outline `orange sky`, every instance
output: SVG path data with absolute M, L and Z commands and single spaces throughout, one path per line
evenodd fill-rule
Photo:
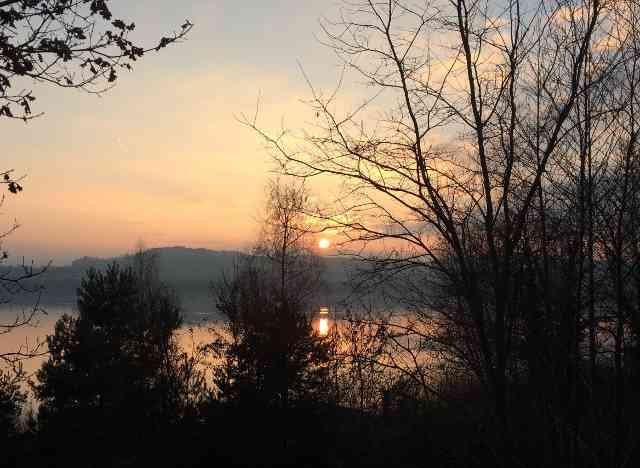
M 138 22 L 138 30 L 151 36 L 159 31 L 169 31 L 187 16 L 197 25 L 188 41 L 145 59 L 131 74 L 123 75 L 116 88 L 100 98 L 75 91 L 34 88 L 38 98 L 36 110 L 47 114 L 27 124 L 6 120 L 0 121 L 5 158 L 2 166 L 27 175 L 22 195 L 8 197 L 3 208 L 3 225 L 8 226 L 15 217 L 22 227 L 3 242 L 14 259 L 23 256 L 40 264 L 51 259 L 58 265 L 84 255 L 108 256 L 132 250 L 140 239 L 148 246 L 179 245 L 217 249 L 244 248 L 254 240 L 257 229 L 256 221 L 271 163 L 258 137 L 237 122 L 234 115 L 253 112 L 259 94 L 261 98 L 261 120 L 268 129 L 278 128 L 283 117 L 292 128 L 309 118 L 309 110 L 299 101 L 309 95 L 295 60 L 301 60 L 311 75 L 327 82 L 338 76 L 337 60 L 314 39 L 319 14 L 332 2 L 314 2 L 314 6 L 303 9 L 293 0 L 276 2 L 270 7 L 272 35 L 260 21 L 265 11 L 253 2 L 207 2 L 199 0 L 184 1 L 185 11 L 177 11 L 170 0 L 142 1 L 129 14 Z M 242 21 L 235 29 L 224 24 Z M 126 11 L 123 0 L 114 2 Z
M 259 136 L 240 124 L 236 118 L 243 113 L 252 115 L 260 98 L 260 127 L 273 135 L 283 126 L 296 130 L 309 127 L 316 115 L 304 102 L 312 96 L 300 68 L 301 64 L 316 89 L 332 92 L 343 71 L 339 58 L 316 38 L 322 35 L 318 18 L 337 14 L 334 0 L 248 0 L 241 2 L 234 0 L 112 0 L 115 14 L 137 22 L 134 39 L 149 45 L 190 18 L 196 25 L 186 41 L 145 57 L 131 73 L 122 73 L 116 87 L 100 97 L 75 90 L 52 89 L 25 82 L 20 85 L 34 90 L 38 98 L 33 111 L 46 114 L 26 124 L 19 121 L 0 120 L 4 159 L 1 169 L 14 169 L 17 175 L 26 174 L 24 193 L 7 198 L 0 221 L 8 228 L 15 217 L 22 227 L 3 242 L 12 263 L 23 257 L 40 265 L 51 260 L 59 266 L 81 256 L 110 256 L 132 251 L 141 240 L 147 247 L 184 246 L 217 249 L 246 249 L 255 241 L 259 228 L 258 217 L 264 202 L 264 188 L 274 166 Z M 346 78 L 337 102 L 338 112 L 357 107 L 370 92 L 356 72 Z M 324 180 L 311 185 L 311 191 L 321 202 L 331 200 L 331 191 L 339 184 Z M 431 144 L 440 142 L 436 133 Z

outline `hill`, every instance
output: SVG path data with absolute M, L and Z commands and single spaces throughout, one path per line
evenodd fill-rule
M 157 258 L 160 279 L 168 285 L 175 289 L 188 316 L 214 313 L 214 300 L 211 294 L 211 285 L 222 278 L 226 274 L 231 274 L 234 266 L 245 254 L 234 251 L 220 251 L 182 247 L 149 249 Z M 73 307 L 75 303 L 75 294 L 86 271 L 91 268 L 104 269 L 113 262 L 127 263 L 127 255 L 111 258 L 83 257 L 73 261 L 69 266 L 51 267 L 30 284 L 40 284 L 45 287 L 41 299 L 41 304 Z M 355 266 L 354 261 L 333 257 L 322 257 L 325 268 L 325 280 L 328 284 L 332 302 L 345 294 L 345 286 L 349 273 Z M 12 299 L 14 303 L 32 303 L 34 299 L 33 295 L 20 294 Z M 3 267 L 4 272 L 9 268 Z

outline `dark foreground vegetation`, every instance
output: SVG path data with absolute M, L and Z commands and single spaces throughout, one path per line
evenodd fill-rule
M 349 313 L 334 318 L 328 334 L 320 335 L 312 313 L 323 296 L 322 265 L 309 247 L 311 226 L 302 212 L 309 199 L 304 185 L 271 185 L 265 226 L 253 255 L 243 256 L 225 280 L 212 285 L 216 308 L 225 318 L 224 326 L 213 329 L 210 340 L 191 349 L 177 344 L 176 333 L 182 323 L 176 295 L 159 281 L 153 253 L 141 251 L 122 265 L 114 264 L 104 271 L 89 270 L 78 291 L 78 317 L 62 316 L 48 340 L 49 357 L 31 381 L 30 389 L 40 406 L 25 411 L 25 381 L 18 372 L 3 371 L 0 390 L 3 466 L 119 467 L 152 464 L 158 466 L 452 466 L 633 466 L 640 461 L 639 445 L 633 434 L 640 414 L 636 393 L 640 385 L 636 330 L 628 324 L 622 376 L 616 374 L 615 345 L 607 341 L 607 333 L 598 333 L 598 355 L 594 367 L 580 347 L 576 360 L 567 351 L 567 337 L 575 333 L 554 322 L 515 333 L 504 412 L 498 412 L 490 390 L 470 365 L 474 360 L 451 347 L 466 345 L 451 334 L 468 332 L 468 326 L 450 323 L 439 329 L 440 314 Z M 612 320 L 601 314 L 600 326 L 605 329 Z M 413 284 L 405 277 L 393 290 Z M 623 463 L 618 465 L 617 447 L 622 447 Z M 619 392 L 628 397 L 619 403 Z
M 226 319 L 211 342 L 188 352 L 177 346 L 175 332 L 180 325 L 179 307 L 143 254 L 131 265 L 88 273 L 78 293 L 79 317 L 63 317 L 48 340 L 49 356 L 31 386 L 40 408 L 21 422 L 17 416 L 26 399 L 21 389 L 20 353 L 0 355 L 7 367 L 0 378 L 1 452 L 8 466 L 207 466 L 211 464 L 257 466 L 372 466 L 640 467 L 640 164 L 638 108 L 640 104 L 640 6 L 636 0 L 499 0 L 369 1 L 346 1 L 336 20 L 323 22 L 324 39 L 372 95 L 351 112 L 336 104 L 341 89 L 324 94 L 310 84 L 313 131 L 270 133 L 260 128 L 257 116 L 240 120 L 263 137 L 285 175 L 297 178 L 295 184 L 270 186 L 265 227 L 255 250 L 213 288 L 216 308 Z M 325 336 L 316 332 L 310 312 L 322 304 L 322 272 L 309 244 L 320 233 L 334 235 L 346 252 L 369 265 L 354 280 L 355 293 L 372 293 L 402 307 L 402 315 L 355 302 Z M 307 180 L 341 180 L 338 198 L 314 207 L 306 192 Z M 120 60 L 82 62 L 94 78 L 115 79 Z M 0 117 L 22 107 L 28 119 L 30 97 L 4 94 Z M 112 31 L 109 35 L 121 58 L 136 59 L 141 51 Z M 13 76 L 35 64 L 36 52 L 29 48 L 11 62 Z M 108 16 L 102 1 L 52 2 L 63 10 L 82 4 L 96 15 Z M 44 41 L 44 53 L 68 55 L 68 47 Z M 45 2 L 0 2 L 1 13 L 12 3 L 29 10 Z M 10 33 L 19 16 L 0 16 L 0 26 Z M 29 316 L 0 328 L 0 333 L 29 324 Z M 21 189 L 9 171 L 4 176 L 10 193 Z M 180 39 L 191 27 L 188 22 L 182 31 L 158 46 Z M 130 26 L 120 22 L 112 24 L 125 35 Z

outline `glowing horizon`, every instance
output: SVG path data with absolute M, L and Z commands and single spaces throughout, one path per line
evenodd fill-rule
M 14 169 L 17 176 L 26 175 L 23 194 L 8 196 L 3 207 L 3 231 L 15 220 L 22 226 L 3 241 L 3 248 L 9 251 L 11 264 L 24 256 L 27 262 L 65 264 L 81 256 L 114 256 L 132 250 L 140 239 L 149 247 L 181 245 L 214 249 L 244 250 L 255 240 L 258 228 L 256 220 L 264 202 L 264 188 L 273 165 L 260 139 L 236 120 L 241 113 L 252 114 L 260 99 L 260 121 L 269 129 L 280 127 L 283 118 L 292 125 L 309 119 L 308 110 L 300 100 L 308 95 L 308 88 L 295 60 L 300 59 L 316 80 L 333 81 L 335 59 L 314 40 L 318 17 L 331 7 L 329 0 L 303 6 L 294 0 L 284 0 L 278 8 L 256 1 L 247 3 L 184 1 L 179 9 L 170 0 L 136 2 L 113 1 L 114 8 L 137 23 L 136 35 L 146 43 L 190 18 L 197 24 L 186 41 L 144 58 L 131 73 L 123 73 L 116 87 L 100 97 L 76 91 L 33 86 L 37 99 L 34 111 L 46 113 L 28 124 L 3 118 L 6 169 Z M 265 24 L 274 29 L 267 33 Z

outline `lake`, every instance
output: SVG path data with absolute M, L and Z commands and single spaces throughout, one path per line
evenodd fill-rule
M 75 305 L 70 303 L 64 304 L 41 304 L 43 312 L 38 314 L 32 325 L 24 326 L 7 333 L 0 335 L 0 354 L 17 351 L 23 349 L 30 349 L 41 343 L 41 350 L 46 352 L 45 337 L 53 332 L 56 321 L 65 314 L 76 315 L 78 310 Z M 201 305 L 195 303 L 184 309 L 184 325 L 178 332 L 178 342 L 186 349 L 191 349 L 191 334 L 197 343 L 206 342 L 211 336 L 209 328 L 222 318 L 218 315 L 193 306 Z M 12 323 L 19 317 L 30 312 L 32 306 L 17 304 L 6 304 L 0 307 L 0 324 L 4 325 Z M 47 356 L 38 357 L 25 360 L 23 364 L 25 371 L 29 374 L 33 374 L 40 366 Z

